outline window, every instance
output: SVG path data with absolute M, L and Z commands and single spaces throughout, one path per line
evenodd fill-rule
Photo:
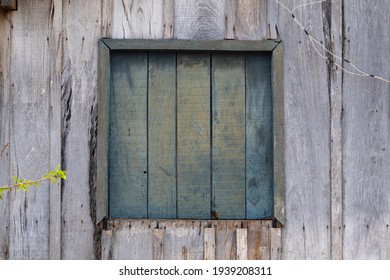
M 280 79 L 281 51 L 280 43 L 272 41 L 260 42 L 221 41 L 211 42 L 127 40 L 103 39 L 99 43 L 99 110 L 98 145 L 98 216 L 112 218 L 144 218 L 159 219 L 163 218 L 196 219 L 266 219 L 275 218 L 283 223 L 284 211 L 283 204 L 283 99 Z

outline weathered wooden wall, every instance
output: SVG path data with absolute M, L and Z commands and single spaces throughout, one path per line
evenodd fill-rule
M 247 237 L 248 258 L 321 259 L 390 259 L 390 84 L 372 78 L 352 76 L 319 56 L 312 47 L 305 32 L 296 25 L 291 16 L 273 0 L 81 0 L 18 0 L 18 11 L 0 10 L 0 146 L 10 143 L 0 161 L 0 184 L 7 184 L 11 175 L 34 178 L 61 163 L 68 173 L 68 178 L 61 187 L 44 185 L 27 193 L 10 192 L 0 204 L 0 259 L 50 259 L 139 258 L 199 258 L 204 257 L 237 258 L 237 246 L 234 254 L 218 244 L 224 237 L 233 245 Z M 262 40 L 278 36 L 284 43 L 286 215 L 287 221 L 282 229 L 251 230 L 249 226 L 231 226 L 228 231 L 222 223 L 215 226 L 199 221 L 190 226 L 181 221 L 154 222 L 150 221 L 114 221 L 106 231 L 95 226 L 96 150 L 97 120 L 97 40 L 102 37 L 119 38 L 214 40 Z M 309 32 L 339 56 L 349 60 L 370 73 L 390 78 L 390 1 L 334 0 L 299 8 L 294 12 Z M 289 9 L 308 2 L 303 0 L 282 1 Z M 151 250 L 142 251 L 131 240 L 146 241 Z M 255 242 L 266 235 L 268 243 Z

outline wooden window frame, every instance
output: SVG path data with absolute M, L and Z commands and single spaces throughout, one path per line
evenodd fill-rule
M 227 51 L 231 52 L 240 51 L 240 52 L 251 51 L 262 52 L 260 51 L 272 52 L 271 63 L 271 75 L 273 106 L 273 126 L 274 178 L 274 215 L 273 219 L 281 225 L 285 224 L 285 193 L 284 152 L 285 148 L 284 137 L 284 100 L 283 77 L 283 43 L 277 40 L 255 41 L 239 41 L 231 40 L 209 41 L 169 40 L 142 40 L 120 39 L 100 39 L 98 45 L 98 122 L 97 171 L 97 190 L 96 199 L 97 217 L 97 224 L 108 217 L 108 194 L 109 190 L 108 175 L 109 141 L 109 111 L 110 79 L 111 75 L 110 71 L 111 52 L 123 50 L 135 51 Z

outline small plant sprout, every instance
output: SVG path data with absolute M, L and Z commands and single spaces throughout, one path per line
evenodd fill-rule
M 21 179 L 16 177 L 12 177 L 14 184 L 9 185 L 0 187 L 0 200 L 3 199 L 4 193 L 6 191 L 7 191 L 11 190 L 15 188 L 19 191 L 22 190 L 27 192 L 29 187 L 31 186 L 35 186 L 37 187 L 42 183 L 46 181 L 50 181 L 54 184 L 56 184 L 58 179 L 59 180 L 61 179 L 66 180 L 66 171 L 60 169 L 60 165 L 59 167 L 58 165 L 56 169 L 51 171 L 44 175 L 43 175 L 41 179 L 33 180 L 29 180 Z

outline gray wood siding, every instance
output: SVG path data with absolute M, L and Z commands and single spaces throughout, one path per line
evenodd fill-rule
M 283 243 L 283 258 L 290 259 L 330 259 L 330 228 L 331 224 L 330 207 L 330 133 L 330 106 L 329 99 L 326 61 L 319 56 L 313 49 L 306 35 L 293 21 L 291 15 L 284 10 L 279 9 L 278 28 L 281 37 L 284 41 L 284 80 L 285 100 L 285 153 L 286 191 L 286 223 L 282 233 Z M 302 8 L 303 13 L 299 13 L 301 21 L 305 23 L 311 21 L 310 32 L 316 35 L 317 39 L 324 41 L 323 26 L 322 10 L 322 5 L 315 5 L 311 7 Z
M 381 83 L 369 78 L 362 78 L 344 75 L 343 80 L 343 117 L 342 121 L 343 135 L 343 152 L 342 156 L 344 185 L 344 203 L 343 211 L 344 223 L 343 254 L 345 259 L 390 259 L 390 232 L 389 228 L 390 212 L 390 84 Z M 388 39 L 390 35 L 389 3 L 385 1 L 378 1 L 377 5 L 362 5 L 353 1 L 348 1 L 349 9 L 345 10 L 344 19 L 347 23 L 355 22 L 354 27 L 345 31 L 346 38 L 344 48 L 346 58 L 353 59 L 358 66 L 376 75 L 383 75 L 389 79 L 390 75 L 389 67 L 390 59 L 390 44 Z M 355 23 L 356 17 L 360 20 Z
M 43 0 L 39 1 L 18 1 L 18 11 L 0 10 L 0 149 L 9 142 L 8 150 L 0 159 L 0 184 L 7 184 L 11 175 L 34 179 L 61 163 L 69 177 L 60 187 L 44 185 L 27 193 L 10 192 L 0 204 L 0 259 L 88 259 L 101 258 L 110 259 L 139 258 L 194 259 L 208 257 L 233 259 L 246 250 L 241 244 L 256 244 L 253 251 L 247 250 L 248 258 L 317 259 L 390 259 L 390 201 L 390 85 L 373 78 L 352 76 L 320 57 L 312 47 L 305 32 L 296 25 L 289 14 L 272 0 L 241 1 L 231 0 L 146 0 L 88 0 L 84 1 Z M 282 229 L 254 230 L 263 226 L 259 223 L 240 231 L 238 242 L 236 227 L 241 228 L 240 222 L 213 222 L 165 221 L 158 224 L 154 221 L 113 221 L 106 231 L 96 226 L 96 196 L 97 64 L 99 38 L 187 39 L 192 40 L 217 39 L 253 40 L 273 38 L 279 35 L 284 44 L 286 223 Z M 345 0 L 299 8 L 294 13 L 312 35 L 339 55 L 371 73 L 390 79 L 389 1 Z M 282 1 L 290 8 L 308 2 L 302 0 Z M 214 236 L 210 229 L 215 228 L 215 251 L 210 250 Z

